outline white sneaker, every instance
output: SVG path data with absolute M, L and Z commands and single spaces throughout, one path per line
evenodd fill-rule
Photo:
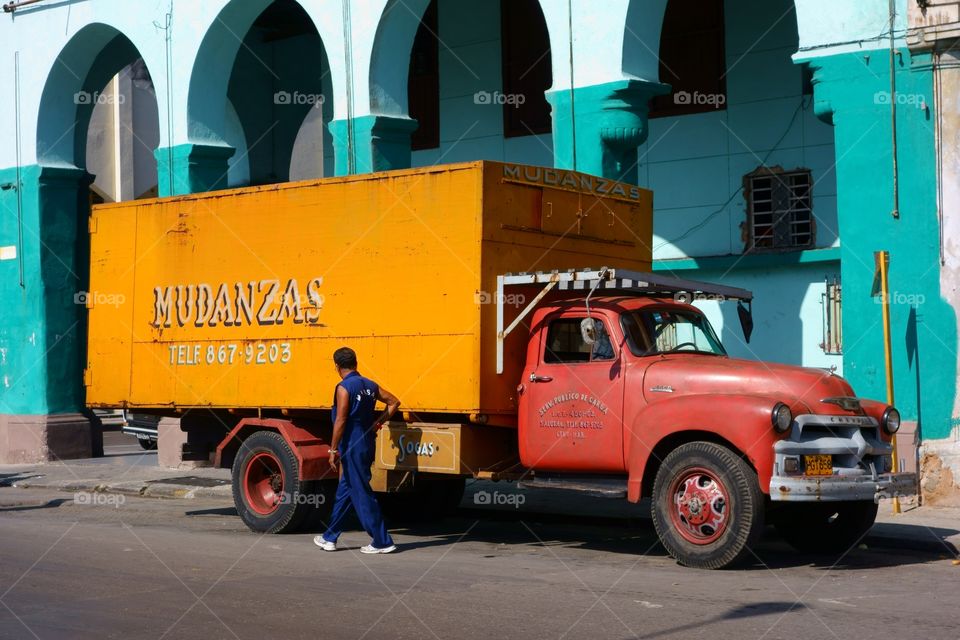
M 360 552 L 366 554 L 386 554 L 394 552 L 396 549 L 396 545 L 391 545 L 387 547 L 381 548 L 374 547 L 372 544 L 370 544 L 360 548 Z
M 336 551 L 337 547 L 335 542 L 330 542 L 324 539 L 322 535 L 314 536 L 314 543 L 323 550 L 329 552 Z

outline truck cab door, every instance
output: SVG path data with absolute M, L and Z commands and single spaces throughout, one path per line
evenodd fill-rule
M 622 423 L 624 370 L 620 345 L 609 318 L 599 313 L 592 314 L 597 326 L 597 339 L 594 345 L 587 345 L 582 338 L 580 324 L 587 314 L 573 311 L 548 316 L 531 337 L 520 396 L 519 435 L 521 462 L 532 469 L 590 473 L 620 473 L 624 471 Z

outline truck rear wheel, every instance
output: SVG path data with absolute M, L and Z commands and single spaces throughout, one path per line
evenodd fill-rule
M 778 510 L 772 515 L 775 527 L 782 537 L 793 547 L 799 551 L 811 553 L 843 553 L 858 543 L 874 524 L 878 510 L 877 503 L 866 501 L 800 503 L 778 505 Z
M 708 442 L 692 442 L 680 446 L 667 456 L 657 473 L 653 488 L 652 517 L 659 538 L 669 553 L 683 565 L 706 569 L 724 568 L 742 561 L 759 539 L 763 529 L 764 503 L 755 473 L 746 462 L 726 447 Z
M 264 533 L 284 533 L 296 530 L 307 516 L 323 506 L 324 501 L 318 500 L 314 483 L 299 480 L 298 461 L 286 440 L 278 433 L 270 431 L 258 431 L 243 441 L 236 455 L 232 470 L 234 502 L 239 516 L 252 531 Z

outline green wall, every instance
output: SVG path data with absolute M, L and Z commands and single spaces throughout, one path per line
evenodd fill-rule
M 890 250 L 891 323 L 896 403 L 906 420 L 920 420 L 923 439 L 942 438 L 949 434 L 956 389 L 957 330 L 954 310 L 940 297 L 939 232 L 936 196 L 936 164 L 933 113 L 933 81 L 929 56 L 911 56 L 908 50 L 899 50 L 895 59 L 897 94 L 897 133 L 900 195 L 898 219 L 893 217 L 893 196 L 889 56 L 883 51 L 843 54 L 807 60 L 813 71 L 817 115 L 834 124 L 837 154 L 838 214 L 841 237 L 841 269 L 843 290 L 844 373 L 860 396 L 885 399 L 885 378 L 881 306 L 871 294 L 874 277 L 874 251 Z

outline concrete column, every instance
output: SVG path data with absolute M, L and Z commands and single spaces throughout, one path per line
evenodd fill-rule
M 637 184 L 637 148 L 646 139 L 648 132 L 648 103 L 651 98 L 670 90 L 667 85 L 637 80 L 623 80 L 603 84 L 576 88 L 572 90 L 547 91 L 546 96 L 552 107 L 554 159 L 556 167 L 577 170 L 632 184 Z
M 874 250 L 890 250 L 891 312 L 895 400 L 905 422 L 916 422 L 921 439 L 944 438 L 950 435 L 957 388 L 957 326 L 955 310 L 941 298 L 940 235 L 937 200 L 933 78 L 929 54 L 915 54 L 899 49 L 895 55 L 896 97 L 890 95 L 890 59 L 886 50 L 831 55 L 805 60 L 812 69 L 816 115 L 835 126 L 838 224 L 842 232 L 841 257 L 844 374 L 859 396 L 884 400 L 886 396 L 881 306 L 871 294 L 874 281 Z M 894 204 L 891 105 L 896 107 L 899 202 Z
M 22 463 L 90 456 L 92 449 L 90 422 L 82 413 L 84 405 L 83 364 L 85 357 L 86 314 L 84 309 L 89 260 L 86 238 L 90 175 L 76 168 L 22 166 L 18 185 L 16 169 L 0 170 L 0 208 L 4 213 L 0 228 L 0 301 L 0 463 Z
M 176 469 L 191 469 L 212 466 L 212 458 L 217 446 L 228 432 L 226 426 L 207 411 L 193 411 L 180 418 L 163 417 L 158 424 L 158 466 Z
M 181 195 L 227 188 L 228 160 L 234 153 L 234 149 L 226 145 L 205 145 L 188 143 L 166 148 L 159 148 L 154 152 L 158 165 L 158 190 L 160 196 Z
M 366 115 L 352 119 L 353 150 L 349 147 L 350 133 L 347 119 L 330 121 L 329 128 L 334 143 L 335 165 L 335 175 L 339 176 L 407 168 L 411 167 L 411 134 L 417 129 L 417 121 L 406 117 Z M 354 165 L 351 172 L 351 155 Z

